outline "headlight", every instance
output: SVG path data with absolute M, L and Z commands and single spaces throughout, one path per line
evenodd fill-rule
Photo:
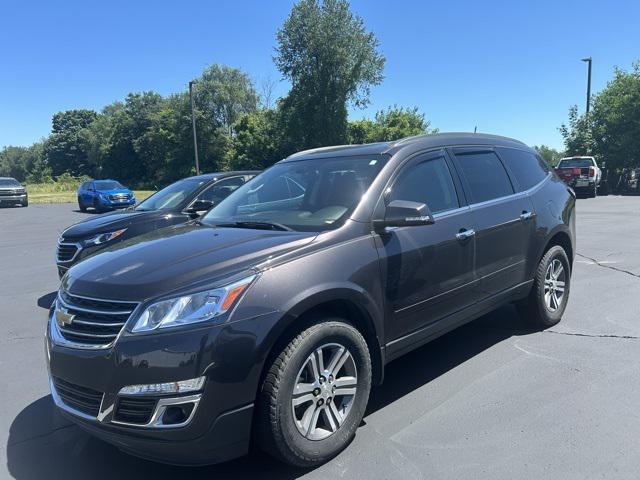
M 174 298 L 162 300 L 148 306 L 138 318 L 131 332 L 140 332 L 206 321 L 221 315 L 228 311 L 256 277 L 252 275 L 239 281 L 223 287 Z
M 83 244 L 85 247 L 99 245 L 105 243 L 118 237 L 124 233 L 127 229 L 125 228 L 111 232 L 99 234 L 95 236 L 83 241 Z

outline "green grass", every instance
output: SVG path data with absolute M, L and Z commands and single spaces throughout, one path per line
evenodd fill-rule
M 59 189 L 60 186 L 55 184 L 33 184 L 27 186 L 29 198 L 29 202 L 35 204 L 60 203 L 73 203 L 77 202 L 77 198 L 76 189 Z M 140 202 L 155 192 L 152 191 L 144 190 L 136 190 L 134 193 L 137 201 Z

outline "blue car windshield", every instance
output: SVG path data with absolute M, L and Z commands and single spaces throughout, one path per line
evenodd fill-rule
M 265 224 L 272 224 L 281 228 L 303 231 L 321 231 L 337 228 L 349 217 L 387 160 L 387 155 L 370 155 L 366 156 L 326 158 L 286 162 L 275 165 L 237 189 L 206 214 L 200 221 L 206 225 L 219 226 L 229 226 L 240 225 L 244 228 L 259 228 Z
M 115 181 L 95 181 L 94 183 L 96 191 L 97 190 L 106 190 L 121 189 L 125 188 L 119 182 Z

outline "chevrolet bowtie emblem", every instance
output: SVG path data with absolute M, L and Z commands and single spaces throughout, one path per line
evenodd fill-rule
M 75 317 L 75 315 L 70 313 L 66 308 L 58 306 L 55 312 L 56 322 L 62 327 L 70 325 Z

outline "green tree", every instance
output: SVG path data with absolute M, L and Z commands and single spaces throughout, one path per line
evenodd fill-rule
M 555 167 L 559 161 L 564 155 L 564 153 L 557 150 L 551 147 L 544 145 L 534 146 L 534 150 L 535 149 L 550 167 Z
M 259 97 L 251 80 L 248 75 L 239 69 L 221 65 L 215 64 L 206 68 L 195 84 L 195 103 L 198 110 L 202 113 L 204 122 L 215 129 L 223 127 L 229 134 L 233 134 L 233 126 L 242 114 L 255 112 L 258 107 Z
M 343 143 L 347 140 L 347 104 L 362 108 L 369 103 L 370 88 L 382 82 L 385 59 L 378 50 L 379 44 L 373 33 L 366 30 L 362 19 L 351 12 L 347 0 L 300 0 L 292 9 L 291 13 L 277 33 L 278 44 L 274 60 L 278 69 L 292 84 L 291 92 L 280 102 L 281 116 L 280 122 L 288 139 L 288 148 L 294 150 Z
M 609 167 L 624 167 L 637 166 L 640 162 L 640 62 L 635 62 L 630 72 L 615 68 L 614 77 L 601 92 L 596 95 L 593 101 L 592 124 L 596 152 L 601 160 L 606 161 Z
M 425 115 L 416 107 L 406 109 L 402 107 L 395 106 L 377 112 L 373 121 L 365 119 L 349 122 L 349 137 L 350 143 L 368 143 L 386 141 L 392 141 L 411 136 L 432 133 L 437 133 L 437 129 L 432 129 L 429 121 L 425 119 Z
M 90 125 L 98 116 L 94 110 L 81 109 L 59 112 L 54 115 L 52 121 L 52 132 L 46 143 L 45 155 L 54 175 L 59 175 L 64 172 L 68 172 L 75 176 L 85 174 L 89 170 L 88 159 L 80 133 L 82 129 Z
M 286 156 L 282 151 L 282 141 L 280 136 L 277 111 L 270 109 L 264 109 L 253 113 L 243 115 L 234 126 L 233 149 L 225 167 L 230 170 L 255 169 L 265 169 Z

